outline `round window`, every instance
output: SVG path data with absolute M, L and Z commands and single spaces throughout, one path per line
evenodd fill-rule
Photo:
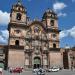
M 34 32 L 39 32 L 40 30 L 41 29 L 37 26 L 34 27 Z
M 56 34 L 53 34 L 53 38 L 56 38 Z

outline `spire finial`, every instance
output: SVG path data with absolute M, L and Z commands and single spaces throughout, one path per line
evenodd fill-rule
M 22 0 L 17 0 L 19 5 L 23 4 L 22 3 Z

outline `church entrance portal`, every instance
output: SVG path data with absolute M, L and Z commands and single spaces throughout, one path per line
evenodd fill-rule
M 41 61 L 40 57 L 35 57 L 34 60 L 34 68 L 40 68 L 41 66 Z

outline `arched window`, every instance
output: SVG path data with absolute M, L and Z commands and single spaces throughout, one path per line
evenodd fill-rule
M 20 7 L 18 9 L 20 12 Z
M 56 34 L 54 32 L 53 37 L 54 38 L 56 38 Z
M 19 20 L 21 20 L 21 14 L 19 13 L 17 13 L 16 19 Z
M 54 26 L 54 20 L 51 20 L 50 24 L 52 25 L 50 26 Z
M 53 44 L 53 48 L 56 48 L 56 44 L 54 42 Z
M 16 46 L 19 46 L 19 40 L 16 40 L 15 43 Z

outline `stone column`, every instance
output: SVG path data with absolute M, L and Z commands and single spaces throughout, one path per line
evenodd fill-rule
M 50 68 L 50 53 L 48 53 L 48 68 Z
M 29 69 L 31 66 L 31 53 L 28 54 L 29 58 Z
M 49 59 L 48 53 L 46 53 L 47 59 L 47 69 L 49 65 L 49 61 L 48 57 Z
M 30 68 L 32 68 L 32 54 L 29 55 L 30 57 L 29 61 L 30 59 Z
M 42 55 L 41 60 L 42 60 L 41 63 L 42 61 L 41 65 L 42 69 L 43 67 L 43 53 L 40 55 Z

